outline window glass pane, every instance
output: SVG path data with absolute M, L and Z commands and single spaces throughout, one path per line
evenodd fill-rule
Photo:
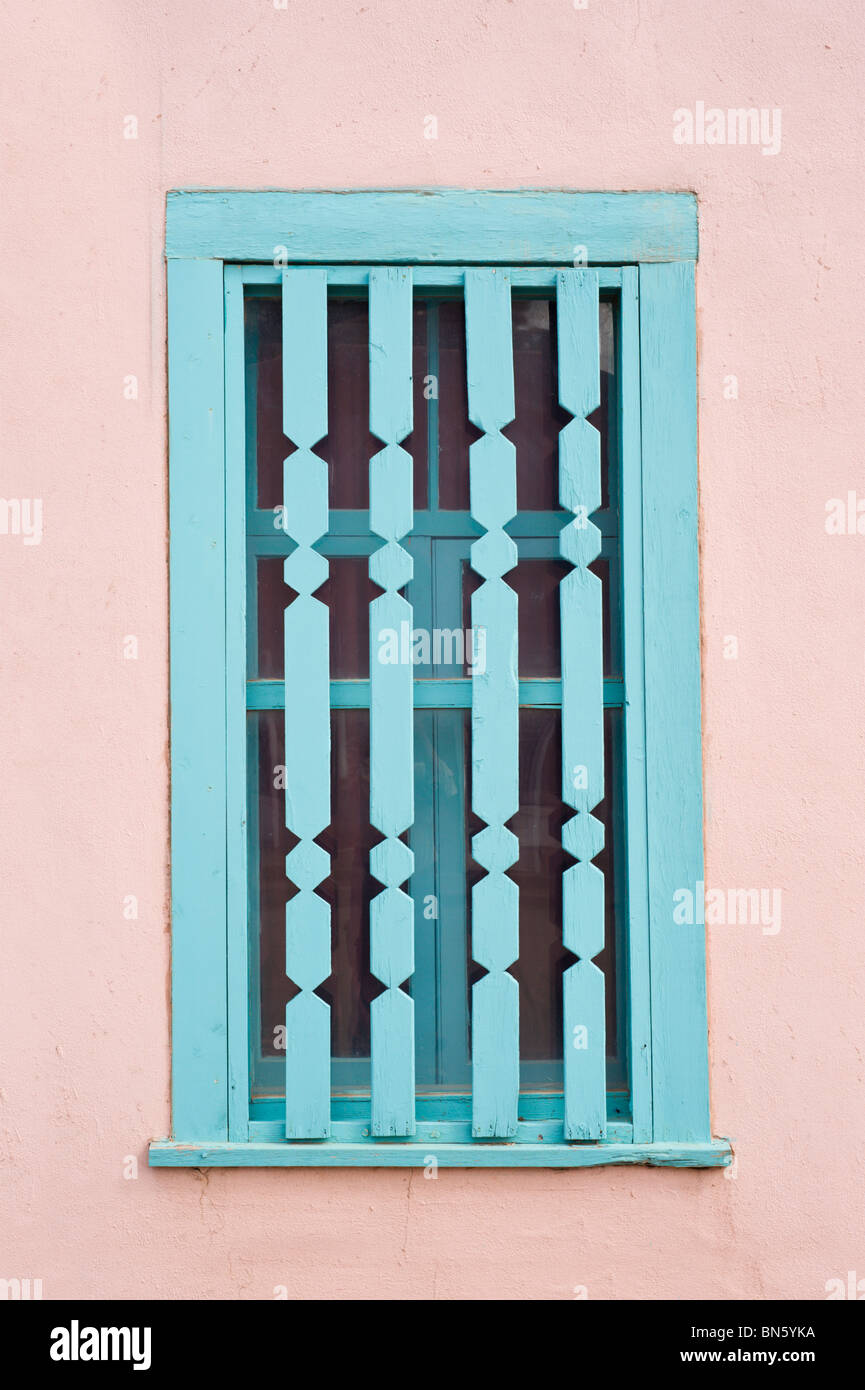
M 413 429 L 409 436 L 400 444 L 413 458 L 414 510 L 424 510 L 429 507 L 428 484 L 428 456 L 429 406 L 427 394 L 428 386 L 426 379 L 429 373 L 427 336 L 428 328 L 427 304 L 423 301 L 415 300 L 413 312 Z
M 602 605 L 603 672 L 607 679 L 621 678 L 621 638 L 619 568 L 619 555 L 617 545 L 612 542 L 609 556 L 602 555 L 588 567 L 602 582 Z
M 379 591 L 368 577 L 368 557 L 329 557 L 329 579 L 314 593 L 330 610 L 330 649 L 331 675 L 333 679 L 369 678 L 368 604 Z M 258 557 L 258 678 L 282 679 L 284 671 L 284 610 L 295 596 L 294 590 L 283 583 L 283 557 Z
M 258 660 L 251 665 L 250 678 L 282 678 L 284 670 L 284 643 L 283 616 L 290 597 L 289 591 L 283 580 L 284 559 L 280 556 L 260 556 L 254 561 L 257 578 L 257 612 Z
M 566 562 L 553 559 L 527 559 L 519 564 L 507 579 L 518 594 L 518 670 L 521 678 L 542 677 L 559 677 L 561 673 L 561 647 L 559 585 L 562 578 L 571 568 Z
M 314 449 L 329 465 L 330 508 L 367 511 L 369 494 L 368 474 L 370 457 L 383 446 L 369 431 L 368 300 L 331 297 L 328 301 L 328 434 Z M 245 307 L 248 428 L 251 432 L 252 462 L 256 467 L 256 506 L 269 510 L 282 503 L 282 464 L 295 447 L 282 433 L 282 379 L 281 308 L 279 298 L 248 296 Z M 414 430 L 402 444 L 414 459 L 415 508 L 427 507 L 427 403 L 424 393 L 424 378 L 427 372 L 426 305 L 417 300 L 413 314 Z
M 468 511 L 470 506 L 469 495 L 469 445 L 481 435 L 469 422 L 467 393 L 465 315 L 463 300 L 448 300 L 438 304 L 439 369 L 438 374 L 438 472 L 439 504 L 442 509 Z
M 520 955 L 511 972 L 520 984 L 521 1089 L 562 1084 L 560 1070 L 537 1064 L 562 1061 L 562 973 L 576 959 L 562 946 L 562 874 L 572 861 L 561 847 L 562 827 L 573 813 L 561 799 L 561 716 L 557 710 L 523 708 L 520 712 L 520 810 L 509 824 L 520 841 L 520 858 L 510 873 L 520 889 Z M 605 718 L 607 796 L 597 812 L 606 829 L 606 846 L 595 862 L 605 875 L 605 949 L 594 961 L 607 977 L 606 1002 L 607 1054 L 611 1059 L 617 1055 L 616 946 L 616 914 L 619 893 L 612 860 L 614 832 L 611 810 L 619 794 L 613 723 L 619 711 L 608 711 Z
M 505 576 L 506 582 L 518 593 L 518 666 L 520 678 L 561 678 L 561 643 L 559 583 L 572 567 L 568 563 L 555 559 L 520 558 L 518 565 Z M 611 680 L 621 675 L 618 569 L 618 552 L 612 547 L 610 557 L 601 557 L 589 567 L 601 579 L 604 676 Z M 471 625 L 471 596 L 483 581 L 467 561 L 462 561 L 463 627 L 467 632 Z M 471 674 L 466 661 L 464 675 Z
M 515 407 L 514 421 L 502 431 L 516 445 L 518 510 L 529 511 L 558 511 L 558 432 L 572 417 L 558 405 L 557 320 L 554 299 L 512 298 Z M 464 302 L 447 300 L 439 305 L 439 494 L 442 509 L 469 511 L 469 446 L 480 434 L 468 421 Z M 602 509 L 616 505 L 610 478 L 611 433 L 614 429 L 615 324 L 612 303 L 603 299 L 599 306 L 601 406 L 588 418 L 601 435 Z
M 283 491 L 282 464 L 291 448 L 282 432 L 282 376 L 281 307 L 279 298 L 247 296 L 245 302 L 246 425 L 248 447 L 252 450 L 247 465 L 255 481 L 254 495 L 257 508 L 271 509 L 281 504 Z
M 600 406 L 588 419 L 599 431 L 601 438 L 601 510 L 611 509 L 615 515 L 618 506 L 618 490 L 617 471 L 614 465 L 614 455 L 617 426 L 616 369 L 616 321 L 612 303 L 601 299 L 599 306 L 600 392 Z M 618 531 L 617 522 L 607 523 L 606 530 Z
M 465 1087 L 470 1056 L 470 985 L 484 973 L 471 959 L 471 888 L 484 874 L 471 858 L 470 839 L 483 825 L 470 811 L 471 748 L 469 711 L 417 712 L 416 789 L 422 796 L 411 838 L 417 868 L 410 885 L 416 904 L 417 968 L 409 987 L 416 1000 L 418 1084 Z M 520 810 L 509 824 L 520 841 L 520 859 L 509 872 L 520 889 L 520 955 L 511 972 L 520 984 L 522 1091 L 561 1086 L 562 972 L 573 961 L 562 945 L 561 876 L 569 861 L 561 846 L 561 829 L 571 813 L 561 800 L 561 720 L 557 710 L 522 708 L 520 712 Z M 368 715 L 366 710 L 337 710 L 332 713 L 332 826 L 318 838 L 332 856 L 330 875 L 318 891 L 332 904 L 333 972 L 319 992 L 331 1004 L 334 1047 L 334 1087 L 368 1086 L 369 1004 L 381 988 L 369 973 L 369 903 L 380 887 L 369 873 L 369 850 L 379 837 L 368 825 Z M 284 971 L 284 910 L 295 889 L 285 875 L 285 856 L 297 840 L 284 826 L 284 794 L 276 784 L 283 759 L 283 712 L 269 711 L 249 716 L 257 726 L 257 783 L 250 815 L 252 864 L 259 843 L 260 999 L 260 1042 L 264 1058 L 279 1058 L 275 1029 L 283 1023 L 285 1003 L 297 993 Z M 596 962 L 606 975 L 607 1051 L 612 1081 L 620 1076 L 618 1027 L 621 1014 L 616 975 L 617 929 L 621 929 L 622 865 L 618 857 L 622 831 L 621 710 L 605 712 L 605 798 L 596 812 L 605 824 L 606 844 L 596 861 L 606 882 L 606 945 Z M 434 900 L 435 916 L 423 911 Z
M 549 511 L 558 509 L 558 432 L 572 417 L 558 405 L 555 302 L 547 299 L 514 299 L 512 309 L 514 358 L 515 418 L 503 433 L 516 445 L 518 510 Z
M 527 1081 L 525 1062 L 562 1060 L 562 971 L 571 958 L 562 945 L 562 874 L 569 860 L 561 846 L 561 828 L 572 812 L 561 801 L 561 720 L 557 710 L 523 708 L 520 712 L 520 810 L 509 825 L 520 841 L 520 858 L 509 874 L 520 887 L 520 955 L 511 972 L 520 983 L 520 1045 L 522 1081 Z M 550 1084 L 559 1078 L 547 1073 L 533 1078 L 541 1084 Z
M 317 838 L 331 857 L 331 873 L 317 891 L 332 905 L 332 974 L 319 991 L 332 1008 L 332 1046 L 334 1058 L 368 1059 L 370 1054 L 370 1002 L 383 988 L 369 970 L 369 903 L 382 887 L 369 873 L 369 857 L 373 844 L 382 837 L 369 824 L 369 718 L 367 710 L 348 709 L 332 711 L 332 825 Z M 347 1084 L 369 1086 L 368 1066 L 344 1077 Z M 339 1084 L 339 1070 L 335 1069 L 335 1083 Z
M 559 710 L 522 707 L 519 721 L 520 809 L 508 824 L 521 842 L 518 863 L 508 871 L 520 890 L 520 948 L 518 961 L 509 969 L 520 985 L 521 1092 L 552 1087 L 562 1089 L 562 973 L 575 959 L 562 945 L 562 874 L 571 861 L 561 847 L 561 830 L 573 811 L 561 801 L 561 718 Z M 608 1085 L 618 1084 L 621 1078 L 619 1023 L 621 1015 L 616 972 L 617 932 L 623 930 L 621 864 L 614 860 L 614 837 L 622 834 L 621 737 L 621 711 L 605 711 L 605 757 L 606 797 L 595 812 L 605 825 L 606 845 L 595 861 L 605 876 L 605 948 L 594 960 L 606 977 L 606 1010 Z M 471 860 L 471 837 L 484 827 L 472 813 L 467 814 L 468 916 L 471 922 L 471 886 L 483 876 L 483 870 Z M 469 986 L 484 973 L 472 960 L 469 929 L 467 978 Z M 465 774 L 470 779 L 471 757 L 467 726 Z
M 469 709 L 427 707 L 416 712 L 415 780 L 416 816 L 409 838 L 416 857 L 412 882 L 417 968 L 406 989 L 414 997 L 418 1086 L 467 1093 L 470 1080 L 470 990 L 483 971 L 471 959 L 471 888 L 485 873 L 471 858 L 470 838 L 484 827 L 471 812 L 471 718 Z M 524 707 L 520 711 L 520 810 L 509 824 L 520 841 L 520 860 L 508 871 L 520 889 L 520 957 L 510 971 L 520 984 L 521 1090 L 562 1089 L 562 973 L 574 959 L 561 946 L 561 874 L 570 861 L 561 848 L 561 828 L 572 812 L 561 800 L 561 730 L 558 710 Z M 369 904 L 382 887 L 369 873 L 369 851 L 381 836 L 369 826 L 369 717 L 366 709 L 333 710 L 332 824 L 318 839 L 332 856 L 331 874 L 318 890 L 332 905 L 333 973 L 318 991 L 332 1005 L 334 1089 L 369 1088 L 369 1002 L 383 989 L 369 971 Z M 284 757 L 282 711 L 251 713 L 250 828 L 253 933 L 254 1041 L 260 1043 L 269 1094 L 282 1092 L 281 1054 L 273 1041 L 295 987 L 285 976 L 285 903 L 296 890 L 285 874 L 285 855 L 297 841 L 284 825 L 284 790 L 273 782 Z M 437 427 L 439 504 L 443 510 L 469 511 L 469 445 L 480 435 L 467 420 L 464 304 L 454 301 L 415 301 L 413 358 L 415 429 L 403 446 L 415 457 L 415 511 L 427 508 L 427 439 Z M 558 430 L 571 418 L 557 406 L 555 305 L 550 299 L 513 299 L 516 416 L 505 432 L 515 442 L 520 513 L 557 511 Z M 329 464 L 332 509 L 366 510 L 370 458 L 382 445 L 369 432 L 367 300 L 330 298 L 328 308 L 330 430 L 317 451 Z M 281 433 L 281 324 L 278 298 L 263 296 L 247 299 L 247 409 L 257 505 L 270 508 L 282 502 L 282 460 L 292 447 Z M 558 557 L 552 520 L 522 524 L 519 563 L 506 577 L 519 600 L 519 672 L 521 679 L 559 679 L 561 672 L 559 584 L 571 567 Z M 470 597 L 483 580 L 470 568 L 465 517 L 449 536 L 421 531 L 406 543 L 420 569 L 404 596 L 416 595 L 415 625 L 441 633 L 471 628 Z M 604 555 L 590 566 L 603 582 L 604 674 L 620 675 L 616 468 L 615 322 L 612 304 L 600 307 L 602 406 L 591 419 L 602 435 Z M 621 930 L 622 833 L 621 710 L 605 713 L 607 797 L 597 812 L 607 827 L 607 845 L 596 861 L 606 876 L 606 947 L 596 962 L 607 974 L 608 1079 L 621 1085 L 624 1054 L 616 1030 L 624 1016 L 615 969 L 617 921 Z M 331 678 L 369 678 L 368 605 L 380 590 L 368 579 L 368 554 L 329 555 L 330 577 L 316 594 L 330 609 Z M 283 555 L 253 556 L 257 613 L 250 616 L 250 675 L 275 680 L 283 678 L 283 615 L 295 592 L 283 583 Z M 359 517 L 321 548 L 362 550 L 378 545 Z M 430 418 L 423 385 L 430 366 L 428 338 L 437 357 L 437 405 Z M 416 678 L 469 672 L 458 662 L 415 668 Z
M 278 1028 L 284 1025 L 285 1003 L 298 992 L 285 978 L 285 906 L 290 886 L 285 874 L 285 856 L 298 840 L 285 827 L 284 792 L 276 788 L 284 747 L 282 711 L 269 711 L 247 716 L 254 729 L 254 764 L 250 765 L 249 848 L 249 875 L 257 900 L 259 929 L 257 961 L 252 957 L 258 973 L 260 1014 L 259 1048 L 264 1057 L 279 1057 Z
M 366 510 L 369 504 L 369 459 L 381 446 L 369 432 L 369 320 L 367 300 L 344 300 L 328 298 L 328 433 L 314 451 L 329 463 L 329 503 L 331 508 Z
M 369 724 L 366 710 L 346 709 L 332 712 L 332 824 L 317 840 L 331 856 L 331 872 L 317 890 L 331 905 L 332 973 L 317 991 L 330 1005 L 335 1089 L 369 1085 L 369 1006 L 380 987 L 369 972 L 369 901 L 380 887 L 369 874 L 369 851 L 379 836 L 368 825 L 369 773 Z M 298 840 L 284 825 L 284 798 L 279 771 L 283 762 L 284 724 L 282 711 L 268 711 L 249 716 L 257 726 L 257 785 L 252 785 L 251 828 L 251 871 L 254 875 L 256 845 L 260 846 L 257 876 L 259 932 L 260 1047 L 264 1058 L 280 1058 L 277 1029 L 284 1024 L 286 1003 L 299 992 L 285 974 L 285 904 L 298 891 L 285 874 L 285 856 Z
M 466 988 L 466 941 L 465 768 L 469 713 L 466 709 L 422 709 L 415 712 L 415 821 L 408 839 L 414 854 L 414 872 L 408 886 L 415 904 L 415 971 L 408 986 L 415 1003 L 416 1063 L 417 1084 L 427 1090 L 438 1087 L 467 1090 L 471 1078 L 468 1063 L 468 1022 Z

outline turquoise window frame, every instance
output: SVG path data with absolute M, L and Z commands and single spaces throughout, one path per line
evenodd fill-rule
M 587 1166 L 616 1163 L 716 1167 L 731 1162 L 730 1142 L 712 1138 L 710 1125 L 704 928 L 673 923 L 673 893 L 703 879 L 697 480 L 695 268 L 698 212 L 692 194 L 430 191 L 326 193 L 181 191 L 168 195 L 166 243 L 168 301 L 172 827 L 172 1135 L 149 1146 L 153 1166 L 424 1166 Z M 246 808 L 246 481 L 242 358 L 225 344 L 242 342 L 244 280 L 265 282 L 284 253 L 292 263 L 340 266 L 338 282 L 358 286 L 365 273 L 358 265 L 410 262 L 427 286 L 459 286 L 462 265 L 506 265 L 516 286 L 537 289 L 582 255 L 598 269 L 600 286 L 618 294 L 620 333 L 619 443 L 627 865 L 627 1022 L 630 1107 L 625 1117 L 612 1110 L 605 1141 L 563 1143 L 560 1124 L 529 1098 L 516 1141 L 473 1141 L 460 1104 L 419 1096 L 413 1141 L 370 1139 L 349 1100 L 333 1103 L 333 1139 L 289 1143 L 277 1119 L 257 1118 L 250 1108 Z

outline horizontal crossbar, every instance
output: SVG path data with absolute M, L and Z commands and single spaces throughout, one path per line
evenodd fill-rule
M 413 291 L 431 291 L 439 293 L 450 290 L 462 290 L 466 271 L 458 266 L 421 266 L 412 267 Z M 555 290 L 559 272 L 573 267 L 515 267 L 501 266 L 501 273 L 510 277 L 512 288 L 518 291 L 543 291 L 551 293 Z M 369 284 L 370 267 L 340 266 L 317 267 L 327 273 L 329 291 L 362 289 Z M 282 267 L 251 265 L 242 267 L 243 284 L 257 286 L 275 286 L 281 283 Z M 602 267 L 597 269 L 599 290 L 616 289 L 621 286 L 621 269 Z
M 414 708 L 472 708 L 472 680 L 468 677 L 442 679 L 414 679 Z M 528 707 L 561 707 L 561 680 L 536 678 L 519 681 L 519 704 Z M 330 681 L 331 708 L 370 708 L 370 680 L 343 679 Z M 247 710 L 282 709 L 285 705 L 285 686 L 282 680 L 255 680 L 247 682 Z M 604 707 L 615 707 L 624 705 L 624 682 L 620 680 L 604 680 Z

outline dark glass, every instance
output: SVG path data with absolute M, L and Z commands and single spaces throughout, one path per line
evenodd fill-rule
M 619 556 L 616 548 L 611 558 L 600 557 L 588 567 L 601 580 L 602 590 L 602 618 L 603 670 L 605 678 L 614 679 L 621 677 L 621 656 L 618 638 L 621 630 L 619 619 L 619 608 L 620 590 L 618 581 L 619 575 Z
M 570 566 L 562 561 L 551 559 L 527 559 L 519 564 L 507 580 L 518 593 L 518 670 L 521 678 L 542 677 L 561 677 L 561 645 L 559 585 L 563 576 L 570 571 Z
M 520 809 L 509 825 L 520 841 L 520 858 L 509 874 L 519 886 L 520 908 L 520 955 L 511 972 L 520 984 L 520 1062 L 562 1059 L 562 972 L 573 959 L 562 945 L 562 874 L 569 861 L 561 845 L 562 825 L 572 812 L 561 800 L 561 720 L 557 710 L 522 708 L 519 721 Z
M 601 299 L 599 306 L 600 394 L 600 407 L 587 418 L 599 431 L 601 438 L 601 510 L 611 509 L 616 512 L 618 505 L 618 490 L 616 470 L 611 466 L 612 444 L 616 429 L 616 326 L 612 303 Z M 612 531 L 618 532 L 617 519 L 613 519 Z
M 593 862 L 604 873 L 605 889 L 605 948 L 593 960 L 605 976 L 606 1053 L 608 1058 L 619 1058 L 624 1054 L 620 1042 L 620 985 L 618 974 L 616 921 L 624 916 L 623 877 L 624 819 L 623 710 L 613 707 L 604 710 L 604 762 L 605 796 L 593 812 L 605 827 L 605 846 Z
M 439 505 L 443 510 L 469 511 L 469 448 L 472 442 L 480 437 L 480 432 L 472 426 L 468 418 L 465 317 L 464 301 L 447 300 L 438 305 L 439 352 L 438 395 L 438 471 Z
M 329 557 L 329 577 L 314 595 L 330 609 L 330 670 L 333 679 L 369 678 L 369 603 L 380 591 L 368 577 L 368 557 Z M 258 558 L 258 678 L 282 679 L 284 672 L 284 610 L 296 595 L 283 581 L 284 558 L 268 556 Z
M 276 1030 L 284 1024 L 286 1003 L 298 993 L 298 988 L 285 977 L 285 904 L 294 891 L 285 874 L 285 856 L 297 843 L 297 838 L 285 826 L 284 791 L 274 786 L 284 761 L 284 722 L 282 711 L 266 711 L 249 716 L 256 728 L 257 759 L 255 783 L 251 782 L 251 794 L 257 795 L 259 927 L 260 1045 L 263 1056 L 279 1056 L 280 1052 L 276 1045 Z M 250 822 L 255 825 L 256 815 L 254 810 Z
M 314 449 L 329 465 L 329 502 L 331 509 L 367 510 L 369 498 L 369 460 L 383 445 L 369 430 L 369 320 L 367 299 L 328 298 L 328 434 Z M 277 297 L 248 297 L 245 304 L 247 378 L 254 372 L 255 388 L 254 408 L 258 508 L 271 509 L 283 503 L 282 462 L 296 447 L 282 434 L 282 390 L 281 303 Z M 416 510 L 427 507 L 427 403 L 424 393 L 424 377 L 427 371 L 426 305 L 418 300 L 413 310 L 413 388 L 414 430 L 401 444 L 412 456 Z
M 369 318 L 367 300 L 342 300 L 330 298 L 328 302 L 328 361 L 327 384 L 328 406 L 328 433 L 314 449 L 329 465 L 329 504 L 332 509 L 367 510 L 369 503 L 369 459 L 382 446 L 369 431 Z
M 520 512 L 558 510 L 558 433 L 573 418 L 558 403 L 557 321 L 555 300 L 514 298 L 512 304 L 515 415 L 502 433 L 516 445 L 517 501 Z M 468 420 L 464 302 L 447 300 L 439 306 L 439 498 L 443 510 L 470 510 L 469 445 L 480 436 Z M 602 509 L 616 503 L 610 494 L 609 464 L 612 390 L 615 356 L 613 308 L 607 300 L 599 305 L 601 375 L 600 384 L 601 406 L 588 418 L 601 435 Z
M 284 436 L 282 430 L 282 372 L 281 305 L 279 298 L 247 296 L 245 302 L 245 348 L 247 385 L 247 410 L 252 412 L 253 419 L 247 424 L 247 434 L 254 451 L 250 463 L 255 470 L 257 507 L 271 509 L 283 503 L 283 461 L 294 448 Z M 249 385 L 254 382 L 254 396 L 250 394 Z
M 518 593 L 518 667 L 520 679 L 561 677 L 560 581 L 572 569 L 569 564 L 561 560 L 525 558 L 507 575 L 505 580 Z M 621 673 L 619 646 L 613 635 L 619 633 L 618 610 L 619 592 L 617 583 L 611 583 L 611 560 L 600 558 L 589 567 L 602 583 L 602 606 L 603 667 L 605 678 L 616 679 Z M 466 631 L 471 627 L 471 596 L 483 581 L 465 560 L 462 564 L 463 626 Z M 617 574 L 618 555 L 612 560 Z M 470 674 L 467 664 L 463 674 Z
M 542 299 L 514 299 L 512 309 L 514 364 L 515 419 L 503 432 L 516 445 L 518 510 L 523 511 L 550 511 L 558 509 L 558 432 L 572 418 L 558 404 L 555 301 Z
M 331 1005 L 332 1051 L 334 1059 L 369 1059 L 370 1001 L 382 989 L 369 972 L 369 902 L 380 887 L 369 874 L 369 852 L 379 837 L 369 825 L 369 727 L 367 710 L 346 709 L 332 711 L 332 824 L 317 840 L 331 856 L 331 872 L 317 890 L 331 905 L 332 973 L 316 992 Z M 285 974 L 285 905 L 298 891 L 286 876 L 285 856 L 298 840 L 284 826 L 284 792 L 273 785 L 284 758 L 284 719 L 281 710 L 258 713 L 258 801 L 259 843 L 261 1048 L 265 1056 L 279 1056 L 274 1030 L 284 1023 L 285 1004 L 299 992 Z M 362 1070 L 350 1078 L 355 1084 L 369 1082 Z
M 415 300 L 413 310 L 413 351 L 412 355 L 413 385 L 413 429 L 409 436 L 401 442 L 401 447 L 411 454 L 413 461 L 413 504 L 415 510 L 426 510 L 429 505 L 428 478 L 428 403 L 425 380 L 429 372 L 428 361 L 427 326 L 428 319 L 426 302 Z

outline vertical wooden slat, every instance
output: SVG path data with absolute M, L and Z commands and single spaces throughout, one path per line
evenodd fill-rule
M 472 596 L 472 624 L 486 630 L 485 667 L 472 672 L 472 808 L 487 824 L 472 840 L 472 856 L 488 873 L 472 889 L 472 957 L 489 972 L 472 989 L 472 1038 L 473 1136 L 507 1138 L 517 1132 L 519 1081 L 519 999 L 517 982 L 506 971 L 517 958 L 519 946 L 518 888 L 505 872 L 518 859 L 518 840 L 504 824 L 518 810 L 517 594 L 502 578 L 517 562 L 517 546 L 502 528 L 517 512 L 515 447 L 499 433 L 514 418 L 514 392 L 510 281 L 502 271 L 472 269 L 465 274 L 468 410 L 472 423 L 485 434 L 469 448 L 471 515 L 487 532 L 471 547 L 471 565 L 484 581 Z
M 627 905 L 629 1072 L 634 1143 L 652 1142 L 651 1021 L 646 798 L 643 589 L 642 457 L 640 401 L 639 268 L 623 266 L 620 300 L 619 344 L 619 372 L 620 386 L 619 431 L 621 463 L 620 528 L 622 586 L 625 598 L 622 635 L 626 701 L 623 713 L 626 757 L 625 798 L 627 861 Z
M 229 1141 L 246 1143 L 249 1133 L 249 948 L 247 934 L 248 835 L 246 673 L 246 417 L 244 357 L 244 295 L 241 266 L 226 266 L 225 271 L 225 551 L 226 593 L 231 596 L 225 607 L 226 647 L 226 691 L 227 927 L 229 1079 Z
M 171 664 L 172 1030 L 172 1131 L 180 1141 L 224 1141 L 228 1136 L 227 1055 L 225 740 L 225 570 L 223 266 L 219 260 L 186 260 L 168 262 L 169 374 Z
M 301 990 L 286 1006 L 286 1137 L 297 1139 L 328 1137 L 330 1130 L 330 1008 L 313 992 L 330 974 L 330 906 L 315 890 L 329 872 L 330 857 L 314 840 L 330 823 L 329 613 L 325 604 L 312 596 L 328 577 L 328 562 L 312 547 L 328 530 L 328 465 L 311 451 L 327 430 L 327 276 L 323 270 L 285 270 L 282 285 L 283 359 L 283 432 L 298 448 L 284 461 L 284 527 L 298 544 L 284 565 L 284 579 L 298 594 L 285 611 L 285 701 L 286 825 L 300 840 L 286 858 L 286 871 L 299 890 L 286 906 L 286 973 Z
M 643 464 L 643 532 L 647 799 L 651 973 L 653 1132 L 655 1142 L 704 1142 L 710 1138 L 705 943 L 705 927 L 699 919 L 693 924 L 673 923 L 674 893 L 683 888 L 701 894 L 703 879 L 698 542 L 695 266 L 690 262 L 640 266 L 641 411 Z
M 386 592 L 370 603 L 370 821 L 385 838 L 370 853 L 371 873 L 385 886 L 370 905 L 370 969 L 387 988 L 371 1003 L 372 1129 L 373 1135 L 413 1135 L 415 1072 L 414 1003 L 400 986 L 414 971 L 413 901 L 400 886 L 413 874 L 414 854 L 399 837 L 414 823 L 413 665 L 403 660 L 383 660 L 382 634 L 401 634 L 405 623 L 411 631 L 412 607 L 399 591 L 411 580 L 412 558 L 399 541 L 411 530 L 413 517 L 413 459 L 399 444 L 412 430 L 412 275 L 408 268 L 388 267 L 371 270 L 369 286 L 370 429 L 386 446 L 370 460 L 370 528 L 386 542 L 369 557 L 369 577 Z
M 560 554 L 575 567 L 560 582 L 563 801 L 577 813 L 563 826 L 562 845 L 578 862 L 563 873 L 563 944 L 580 959 L 563 974 L 564 1135 L 567 1140 L 593 1140 L 606 1136 L 605 980 L 593 959 L 604 947 L 604 879 L 601 870 L 591 862 L 604 846 L 603 823 L 591 813 L 604 797 L 602 586 L 588 566 L 600 556 L 601 534 L 588 517 L 601 506 L 600 435 L 586 419 L 600 404 L 598 296 L 597 273 L 570 269 L 557 276 L 559 402 L 575 417 L 559 433 L 559 499 L 562 507 L 576 515 L 560 532 Z

